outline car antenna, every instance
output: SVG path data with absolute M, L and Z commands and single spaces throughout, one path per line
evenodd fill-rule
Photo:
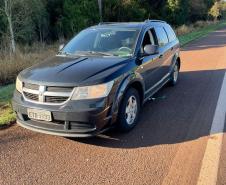
M 150 12 L 148 15 L 148 20 L 150 20 Z

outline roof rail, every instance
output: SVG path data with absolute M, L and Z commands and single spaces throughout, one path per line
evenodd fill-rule
M 122 22 L 101 22 L 97 25 L 111 24 L 124 23 Z
M 130 22 L 101 22 L 97 25 L 113 24 L 124 23 L 125 23 L 125 24 Z M 167 23 L 165 21 L 159 20 L 152 20 L 148 19 L 143 22 L 145 23 L 156 22 L 163 23 Z M 134 21 L 134 23 L 135 23 L 135 22 Z M 137 23 L 138 23 L 138 22 L 137 21 Z M 140 23 L 141 23 L 141 22 L 140 21 Z
M 143 23 L 141 22 L 101 22 L 97 25 L 111 24 L 122 24 L 135 23 Z
M 148 19 L 143 22 L 147 23 L 150 22 L 154 22 L 167 23 L 165 21 L 159 20 L 152 20 Z

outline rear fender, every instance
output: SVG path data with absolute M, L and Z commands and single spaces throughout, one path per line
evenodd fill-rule
M 180 59 L 179 52 L 176 52 L 172 60 L 170 69 L 170 73 L 173 71 L 174 67 L 178 61 L 178 58 L 180 63 Z M 180 64 L 179 63 L 179 65 L 180 65 Z

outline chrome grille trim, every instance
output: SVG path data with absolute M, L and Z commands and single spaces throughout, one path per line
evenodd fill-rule
M 73 87 L 62 87 L 50 86 L 46 88 L 46 91 L 51 92 L 71 92 L 73 89 Z
M 30 102 L 38 104 L 57 105 L 61 105 L 69 101 L 74 91 L 74 88 L 60 87 L 55 87 L 51 89 L 51 86 L 39 86 L 39 89 L 38 90 L 27 88 L 30 87 L 36 87 L 39 85 L 36 85 L 32 84 L 32 86 L 26 85 L 23 86 L 23 96 L 25 100 Z M 46 90 L 50 87 L 51 90 L 56 89 L 56 90 L 59 89 L 61 90 L 57 92 L 48 91 Z M 63 89 L 67 89 L 67 91 L 66 92 L 62 92 Z M 69 92 L 68 88 L 72 90 Z
M 38 101 L 38 95 L 37 94 L 33 94 L 26 92 L 24 92 L 25 97 L 34 101 Z
M 24 83 L 24 87 L 30 89 L 35 90 L 39 90 L 39 85 L 27 83 Z
M 23 92 L 25 92 L 33 94 L 39 95 L 39 90 L 36 90 L 28 89 L 24 87 L 23 90 Z
M 47 102 L 55 103 L 59 103 L 67 101 L 68 97 L 56 97 L 52 96 L 54 97 L 50 96 L 45 96 L 45 102 L 49 103 Z
M 50 92 L 46 91 L 45 93 L 44 91 L 44 96 L 49 96 L 62 97 L 69 97 L 71 93 L 72 92 L 68 93 L 70 92 Z

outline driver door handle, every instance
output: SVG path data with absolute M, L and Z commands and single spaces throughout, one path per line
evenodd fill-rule
M 159 57 L 159 58 L 163 58 L 163 54 L 162 53 Z

